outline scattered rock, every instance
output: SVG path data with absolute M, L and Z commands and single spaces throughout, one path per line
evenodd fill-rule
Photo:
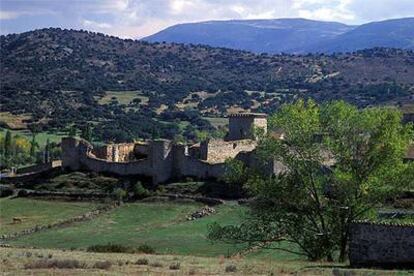
M 206 206 L 199 210 L 198 210 L 187 217 L 187 220 L 193 220 L 198 219 L 203 217 L 208 216 L 216 212 L 214 208 L 212 207 Z

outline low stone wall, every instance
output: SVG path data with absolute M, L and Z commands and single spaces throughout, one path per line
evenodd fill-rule
M 66 192 L 41 190 L 19 189 L 17 192 L 17 196 L 20 197 L 36 197 L 59 198 L 63 198 L 81 200 L 88 199 L 86 200 L 97 199 L 102 199 L 107 198 L 111 196 L 112 195 L 107 193 L 91 192 Z
M 360 222 L 356 222 L 351 225 L 349 252 L 349 257 L 351 266 L 356 267 L 372 267 L 370 266 L 393 268 L 414 268 L 414 224 L 408 225 L 399 225 L 382 223 Z

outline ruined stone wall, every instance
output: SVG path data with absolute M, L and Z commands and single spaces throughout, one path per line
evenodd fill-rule
M 93 156 L 87 155 L 81 157 L 80 163 L 82 169 L 84 169 L 96 172 L 101 172 L 110 173 L 123 176 L 134 175 L 140 174 L 146 176 L 151 176 L 151 170 L 150 163 L 148 159 L 126 162 L 117 162 L 100 159 L 98 159 Z
M 355 267 L 369 266 L 392 267 L 409 267 L 414 268 L 414 225 L 400 225 L 378 224 L 366 222 L 360 222 L 351 224 L 349 252 L 349 257 L 351 265 Z
M 117 162 L 126 162 L 134 159 L 134 155 L 135 145 L 134 143 L 123 143 L 121 144 L 110 144 L 100 147 L 93 148 L 92 153 L 96 158 L 101 159 Z
M 222 176 L 225 168 L 225 164 L 221 163 L 215 164 L 209 163 L 205 161 L 197 159 L 190 155 L 188 153 L 187 147 L 184 145 L 175 145 L 173 152 L 173 167 L 172 176 L 176 178 L 187 177 L 185 176 L 195 177 L 201 179 L 218 178 Z
M 255 149 L 257 145 L 257 141 L 245 139 L 247 140 L 228 141 L 218 140 L 208 140 L 200 144 L 200 159 L 214 164 L 219 163 L 223 163 L 226 159 L 230 158 L 234 158 L 237 154 L 243 151 L 251 151 Z
M 66 138 L 62 141 L 63 155 L 62 166 L 67 169 L 76 170 L 83 169 L 98 172 L 103 172 L 126 176 L 127 175 L 140 175 L 152 177 L 153 183 L 162 183 L 174 178 L 190 176 L 202 179 L 214 178 L 218 178 L 222 176 L 224 172 L 225 166 L 224 162 L 226 158 L 237 156 L 240 152 L 251 151 L 256 147 L 256 142 L 252 140 L 242 140 L 229 142 L 225 142 L 221 140 L 213 140 L 205 143 L 199 149 L 203 148 L 207 160 L 201 160 L 190 155 L 187 145 L 174 145 L 171 141 L 165 140 L 156 140 L 147 145 L 140 147 L 139 151 L 143 154 L 148 154 L 146 158 L 126 162 L 114 161 L 97 157 L 92 145 L 85 141 L 72 138 Z M 133 147 L 126 147 L 125 153 Z M 134 146 L 134 152 L 138 148 Z

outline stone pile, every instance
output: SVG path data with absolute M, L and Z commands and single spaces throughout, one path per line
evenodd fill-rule
M 208 216 L 216 212 L 214 208 L 207 206 L 206 206 L 199 210 L 198 210 L 187 217 L 187 220 L 193 220 L 198 219 L 203 217 Z

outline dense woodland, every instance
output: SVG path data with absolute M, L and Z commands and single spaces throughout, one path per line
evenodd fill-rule
M 396 49 L 378 48 L 349 53 L 326 55 L 257 55 L 249 52 L 197 45 L 167 44 L 128 40 L 85 31 L 63 30 L 50 28 L 19 34 L 13 34 L 0 37 L 1 111 L 16 114 L 31 114 L 28 124 L 36 124 L 45 129 L 68 129 L 74 125 L 82 130 L 88 121 L 94 127 L 94 139 L 106 141 L 127 141 L 138 138 L 163 138 L 196 140 L 199 132 L 214 129 L 205 116 L 224 116 L 234 108 L 241 108 L 249 111 L 270 113 L 283 104 L 299 97 L 312 98 L 319 102 L 342 99 L 360 107 L 388 104 L 402 104 L 414 101 L 414 52 Z M 139 98 L 128 104 L 120 104 L 116 99 L 104 104 L 99 102 L 107 91 L 139 91 L 139 95 L 149 100 L 143 104 Z M 194 92 L 207 92 L 209 97 L 201 97 Z

